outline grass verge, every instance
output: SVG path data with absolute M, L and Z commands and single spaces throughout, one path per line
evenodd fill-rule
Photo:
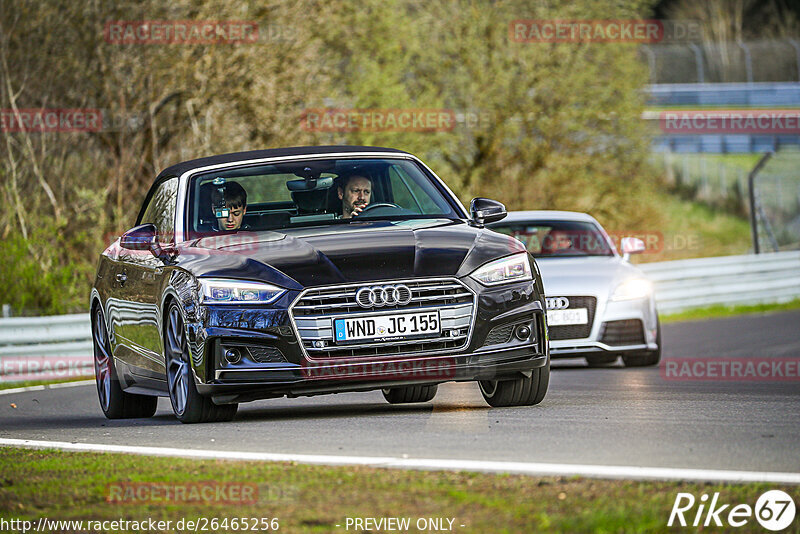
M 739 315 L 768 313 L 800 309 L 800 299 L 796 299 L 792 301 L 781 303 L 728 306 L 718 305 L 707 307 L 661 316 L 662 323 L 666 323 L 684 321 L 692 321 L 719 318 Z
M 754 506 L 758 496 L 769 489 L 782 489 L 800 501 L 800 488 L 757 483 L 741 484 L 710 484 L 679 482 L 624 481 L 470 473 L 411 471 L 353 467 L 335 467 L 269 463 L 198 460 L 122 455 L 0 448 L 0 518 L 36 520 L 41 517 L 66 520 L 172 520 L 171 533 L 180 519 L 240 517 L 277 518 L 282 532 L 346 532 L 347 518 L 410 517 L 410 532 L 419 532 L 415 522 L 420 518 L 453 518 L 453 532 L 663 532 L 678 492 L 688 492 L 698 497 L 720 492 L 719 502 Z M 166 499 L 168 487 L 177 496 L 180 486 L 200 482 L 221 487 L 226 484 L 250 485 L 249 502 L 231 502 L 232 492 L 225 496 L 229 502 L 218 502 L 215 496 L 198 503 Z M 736 532 L 763 531 L 753 518 Z M 212 532 L 232 532 L 231 527 L 208 530 Z M 686 516 L 691 524 L 696 509 Z M 697 532 L 703 528 L 688 528 L 681 531 Z M 145 498 L 157 494 L 158 500 Z
M 670 194 L 659 192 L 656 197 L 656 202 L 663 207 L 663 226 L 644 231 L 647 235 L 656 232 L 660 234 L 658 246 L 654 249 L 648 249 L 645 253 L 632 256 L 633 263 L 646 263 L 684 259 L 748 254 L 752 247 L 750 226 L 747 220 L 711 208 L 699 202 L 687 201 Z
M 51 380 L 33 380 L 10 382 L 0 382 L 0 390 L 12 389 L 25 387 L 36 386 L 40 385 L 45 386 L 70 382 L 91 380 L 95 377 L 92 375 L 85 375 L 87 376 L 82 376 Z

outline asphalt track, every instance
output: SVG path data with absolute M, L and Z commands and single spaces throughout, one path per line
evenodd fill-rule
M 553 363 L 550 389 L 543 403 L 536 407 L 494 409 L 485 404 L 475 384 L 445 384 L 432 403 L 394 406 L 386 403 L 379 392 L 330 395 L 308 398 L 267 400 L 242 405 L 233 423 L 182 426 L 172 415 L 168 399 L 160 399 L 158 413 L 150 420 L 107 421 L 101 414 L 93 385 L 0 395 L 0 438 L 223 451 L 371 457 L 383 457 L 522 462 L 800 473 L 800 380 L 769 381 L 677 380 L 664 377 L 664 368 L 589 368 L 580 360 L 558 360 Z M 663 326 L 664 360 L 680 358 L 722 359 L 779 358 L 800 359 L 800 310 L 780 313 L 671 324 Z

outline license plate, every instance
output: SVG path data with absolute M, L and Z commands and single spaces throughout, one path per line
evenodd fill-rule
M 548 326 L 556 326 L 583 325 L 588 324 L 588 309 L 584 308 L 573 308 L 575 309 L 547 310 L 547 318 Z
M 335 339 L 336 343 L 346 343 L 356 341 L 387 341 L 398 340 L 416 337 L 437 337 L 441 331 L 439 313 L 438 311 L 400 314 L 381 315 L 370 317 L 344 318 L 334 320 Z

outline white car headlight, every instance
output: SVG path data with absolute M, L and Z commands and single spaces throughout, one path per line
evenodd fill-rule
M 652 294 L 653 288 L 652 284 L 649 280 L 643 279 L 629 279 L 618 285 L 613 294 L 611 300 L 616 301 L 625 300 L 629 300 L 648 297 Z
M 199 282 L 202 289 L 202 303 L 207 304 L 263 304 L 273 302 L 283 294 L 285 290 L 276 286 L 266 283 L 225 279 L 200 278 Z
M 533 279 L 528 254 L 523 252 L 518 254 L 497 260 L 492 261 L 478 268 L 470 276 L 477 281 L 488 286 Z

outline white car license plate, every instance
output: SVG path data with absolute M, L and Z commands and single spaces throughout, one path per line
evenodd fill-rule
M 557 326 L 580 325 L 588 324 L 588 310 L 585 308 L 573 308 L 575 309 L 547 310 L 547 318 L 548 326 Z
M 441 331 L 439 313 L 437 311 L 400 314 L 380 315 L 370 317 L 342 318 L 334 320 L 335 342 L 340 343 L 368 340 L 377 341 L 385 341 L 403 339 L 413 337 L 437 337 Z

